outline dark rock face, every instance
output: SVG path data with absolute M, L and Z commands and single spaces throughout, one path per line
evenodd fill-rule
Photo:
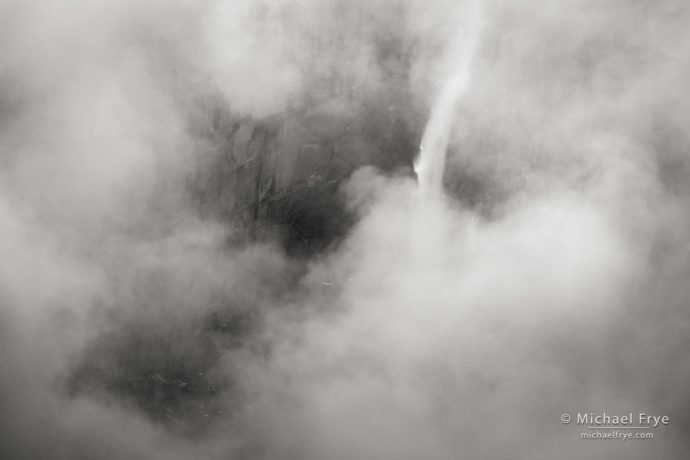
M 372 165 L 384 173 L 412 175 L 412 163 L 417 152 L 422 123 L 416 117 L 409 92 L 400 90 L 401 82 L 396 85 L 380 86 L 368 92 L 352 93 L 336 89 L 334 93 L 323 94 L 318 84 L 313 94 L 309 92 L 303 102 L 268 118 L 260 119 L 239 116 L 220 104 L 210 109 L 209 124 L 201 128 L 201 134 L 207 141 L 204 161 L 199 163 L 195 175 L 189 180 L 189 187 L 201 210 L 225 220 L 235 227 L 246 230 L 249 238 L 261 238 L 267 235 L 277 235 L 289 254 L 307 256 L 319 252 L 344 235 L 352 221 L 345 210 L 339 188 L 355 169 Z

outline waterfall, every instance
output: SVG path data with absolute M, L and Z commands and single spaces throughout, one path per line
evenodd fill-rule
M 440 196 L 442 189 L 442 183 L 446 156 L 454 110 L 458 102 L 467 91 L 469 86 L 469 75 L 472 59 L 477 49 L 481 30 L 481 23 L 480 0 L 470 0 L 468 4 L 466 19 L 459 27 L 458 33 L 450 45 L 449 56 L 454 62 L 432 109 L 429 120 L 424 131 L 418 155 L 414 165 L 414 170 L 417 175 L 420 193 L 425 200 L 434 197 Z

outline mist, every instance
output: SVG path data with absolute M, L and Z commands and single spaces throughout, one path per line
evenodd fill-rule
M 364 0 L 55 1 L 33 2 L 0 1 L 0 457 L 8 459 L 397 459 L 569 458 L 681 459 L 690 453 L 690 310 L 690 169 L 687 88 L 690 75 L 690 8 L 683 1 L 569 0 L 556 2 Z M 582 439 L 589 426 L 576 423 L 577 414 L 612 415 L 643 414 L 669 417 L 669 424 L 652 429 L 653 439 Z

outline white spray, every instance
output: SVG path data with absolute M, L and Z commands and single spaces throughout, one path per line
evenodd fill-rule
M 461 27 L 450 47 L 451 58 L 454 62 L 433 108 L 422 138 L 419 155 L 414 164 L 414 168 L 418 178 L 419 188 L 424 201 L 441 194 L 445 161 L 454 109 L 458 101 L 467 91 L 469 84 L 469 73 L 472 60 L 477 48 L 482 27 L 480 5 L 481 0 L 470 0 L 467 10 L 467 19 Z

